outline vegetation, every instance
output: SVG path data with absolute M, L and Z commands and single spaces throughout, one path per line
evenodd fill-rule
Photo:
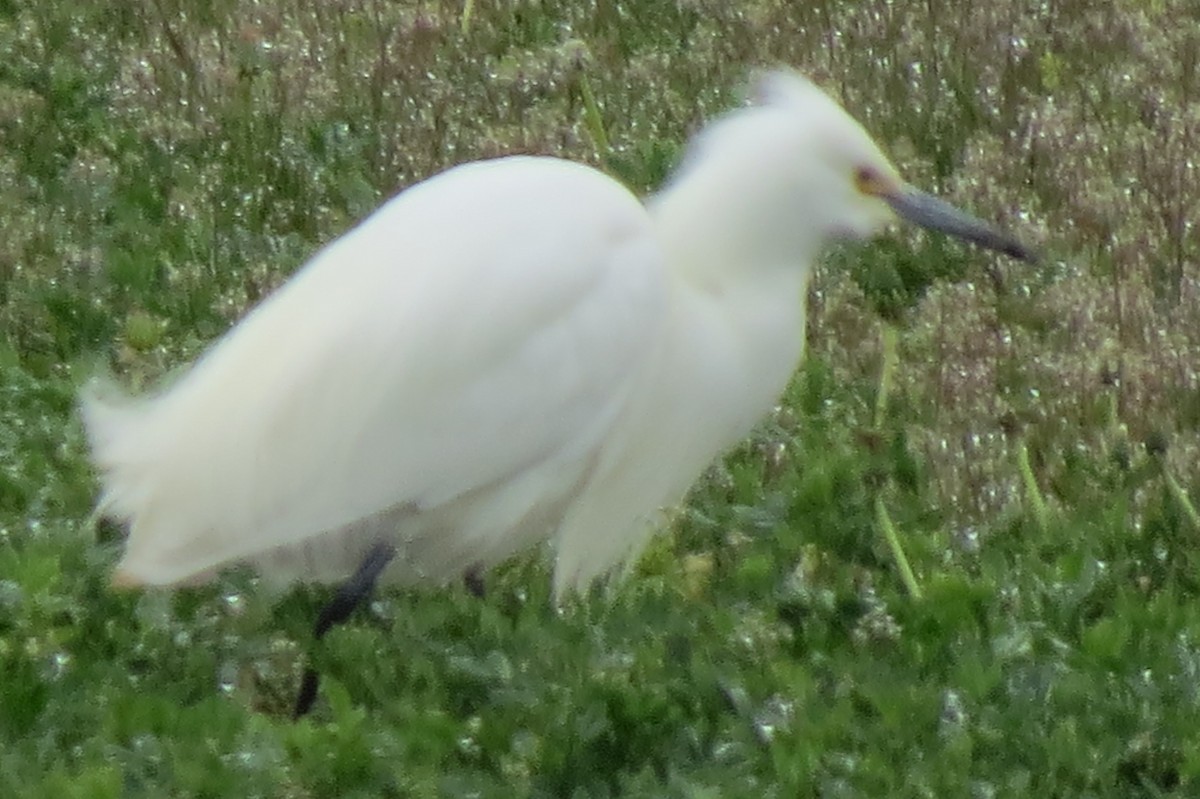
M 0 647 L 0 795 L 72 797 L 1112 797 L 1197 796 L 1200 786 L 1200 527 L 1190 499 L 1200 488 L 1200 5 L 1177 0 L 901 4 L 876 0 L 632 0 L 475 2 L 351 0 L 164 0 L 102 4 L 0 2 Z M 73 407 L 79 382 L 104 368 L 141 387 L 189 360 L 313 252 L 398 189 L 456 162 L 504 153 L 539 151 L 594 162 L 643 192 L 659 183 L 700 121 L 733 104 L 750 68 L 795 64 L 834 91 L 894 155 L 911 180 L 1044 242 L 1045 261 L 1034 269 L 914 234 L 832 254 L 810 296 L 809 357 L 779 412 L 706 478 L 674 525 L 626 580 L 554 609 L 537 553 L 489 575 L 489 594 L 390 592 L 312 653 L 327 676 L 316 714 L 294 725 L 288 716 L 321 590 L 266 597 L 247 573 L 181 593 L 112 594 L 105 585 L 121 532 L 89 523 L 95 487 Z M 907 551 L 920 597 L 906 587 L 883 534 L 889 523 Z M 890 328 L 898 345 L 886 403 L 876 399 Z

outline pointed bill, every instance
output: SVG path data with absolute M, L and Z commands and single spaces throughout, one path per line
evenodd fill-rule
M 1034 252 L 1011 235 L 988 223 L 975 217 L 932 195 L 910 186 L 904 186 L 897 190 L 879 194 L 892 208 L 900 218 L 922 227 L 949 235 L 985 248 L 998 251 L 1027 262 L 1036 262 L 1037 257 Z

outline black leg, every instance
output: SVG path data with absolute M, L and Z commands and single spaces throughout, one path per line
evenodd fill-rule
M 477 564 L 467 569 L 463 577 L 464 585 L 470 594 L 479 599 L 485 598 L 486 588 L 481 567 Z
M 322 609 L 314 628 L 314 639 L 319 640 L 334 626 L 347 620 L 354 610 L 369 597 L 379 576 L 396 554 L 395 548 L 390 544 L 378 543 L 368 552 L 356 572 L 340 586 L 332 600 Z M 317 695 L 319 675 L 311 665 L 305 669 L 294 709 L 293 718 L 297 719 L 308 713 Z

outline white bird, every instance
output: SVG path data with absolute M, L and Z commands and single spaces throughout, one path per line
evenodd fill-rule
M 98 511 L 129 527 L 127 546 L 113 577 L 115 585 L 177 585 L 203 581 L 227 565 L 248 563 L 273 580 L 341 581 L 358 572 L 360 581 L 441 584 L 547 541 L 553 551 L 555 594 L 581 587 L 635 556 L 713 458 L 745 436 L 776 402 L 803 354 L 806 288 L 817 256 L 832 239 L 869 237 L 898 216 L 1022 258 L 1030 256 L 1013 238 L 908 186 L 858 123 L 809 81 L 785 71 L 759 79 L 752 105 L 732 111 L 700 133 L 669 185 L 644 204 L 614 179 L 590 167 L 547 157 L 510 157 L 458 166 L 404 191 L 317 255 L 214 345 L 185 375 L 153 396 L 132 401 L 95 382 L 83 394 L 82 413 L 103 485 Z

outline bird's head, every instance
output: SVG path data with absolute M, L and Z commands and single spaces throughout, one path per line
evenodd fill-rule
M 1034 259 L 1030 251 L 1007 233 L 907 184 L 862 126 L 828 95 L 806 79 L 792 72 L 776 71 L 761 75 L 754 86 L 751 105 L 733 112 L 700 133 L 681 170 L 679 183 L 706 187 L 676 194 L 696 198 L 691 204 L 724 205 L 724 213 L 738 218 L 737 229 L 766 249 L 766 257 L 813 257 L 829 240 L 870 237 L 899 219 L 1026 260 Z M 716 208 L 703 209 L 716 217 Z

